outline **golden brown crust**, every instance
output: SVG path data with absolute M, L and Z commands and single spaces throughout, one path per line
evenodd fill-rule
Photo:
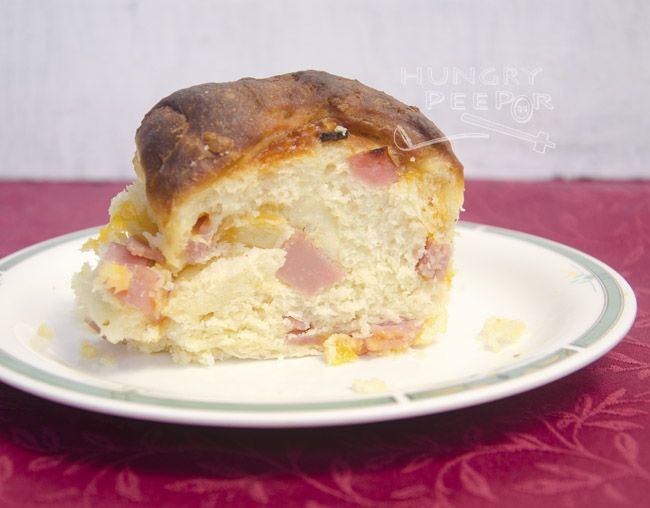
M 144 118 L 136 134 L 137 158 L 146 180 L 147 197 L 151 208 L 159 221 L 167 221 L 174 204 L 195 190 L 202 188 L 236 167 L 243 167 L 248 162 L 261 162 L 289 156 L 287 150 L 290 145 L 293 154 L 320 141 L 319 134 L 340 125 L 347 128 L 353 137 L 367 138 L 375 143 L 395 148 L 394 137 L 395 127 L 401 126 L 414 144 L 443 136 L 440 130 L 415 107 L 405 105 L 388 95 L 360 83 L 323 72 L 309 70 L 263 79 L 244 78 L 230 83 L 208 83 L 177 91 L 159 102 Z M 405 161 L 414 155 L 419 157 L 444 156 L 461 177 L 463 168 L 454 155 L 448 141 L 409 152 L 394 152 Z

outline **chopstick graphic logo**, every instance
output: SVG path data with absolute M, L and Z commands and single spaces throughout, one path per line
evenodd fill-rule
M 470 125 L 483 128 L 487 130 L 519 139 L 532 143 L 534 152 L 544 154 L 548 148 L 554 149 L 556 146 L 555 142 L 551 141 L 548 132 L 544 131 L 540 131 L 535 135 L 468 113 L 461 114 L 461 121 Z M 441 143 L 448 141 L 462 139 L 486 139 L 491 136 L 486 133 L 463 133 L 447 136 L 443 136 L 418 143 L 413 143 L 410 137 L 402 126 L 398 125 L 395 129 L 393 135 L 394 144 L 400 151 L 413 151 L 428 146 Z
M 400 151 L 412 151 L 423 147 L 441 143 L 452 140 L 476 138 L 490 138 L 489 134 L 485 133 L 465 133 L 448 136 L 444 136 L 436 138 L 415 144 L 412 141 L 403 127 L 399 125 L 395 128 L 393 136 L 395 145 Z M 398 142 L 398 135 L 401 140 L 402 141 Z
M 533 144 L 533 150 L 538 153 L 544 154 L 547 148 L 555 149 L 556 145 L 554 141 L 550 141 L 549 133 L 545 131 L 540 131 L 535 135 L 487 119 L 468 113 L 461 114 L 461 121 L 470 125 L 509 136 L 529 142 Z

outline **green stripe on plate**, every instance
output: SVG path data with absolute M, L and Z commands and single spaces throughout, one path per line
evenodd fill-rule
M 600 286 L 605 297 L 605 301 L 598 318 L 590 328 L 571 342 L 571 346 L 588 347 L 600 339 L 619 319 L 623 308 L 623 292 L 616 280 L 591 257 L 577 250 L 554 241 L 525 233 L 491 226 L 484 226 L 483 231 L 525 241 L 540 246 L 570 259 L 587 271 Z
M 14 372 L 22 374 L 32 379 L 54 386 L 79 393 L 109 399 L 165 407 L 204 410 L 269 412 L 278 411 L 304 411 L 357 408 L 393 404 L 397 403 L 396 399 L 390 396 L 374 398 L 300 403 L 254 403 L 218 402 L 184 399 L 178 399 L 148 395 L 133 389 L 121 390 L 111 390 L 74 381 L 36 368 L 0 350 L 0 365 L 8 368 Z
M 485 376 L 475 380 L 421 391 L 406 393 L 406 397 L 410 400 L 414 401 L 433 398 L 451 394 L 455 394 L 521 377 L 525 375 L 538 371 L 552 364 L 556 363 L 577 353 L 576 351 L 567 349 L 561 349 L 531 363 L 515 368 L 511 368 L 489 376 Z
M 604 295 L 604 302 L 597 319 L 584 333 L 570 342 L 571 346 L 585 348 L 594 344 L 608 332 L 616 323 L 619 319 L 623 309 L 623 295 L 622 290 L 614 278 L 596 262 L 590 257 L 572 248 L 556 242 L 525 233 L 501 228 L 473 223 L 461 223 L 460 228 L 471 229 L 513 238 L 537 245 L 568 258 L 587 271 L 600 286 Z M 430 389 L 409 392 L 404 395 L 410 400 L 422 400 L 470 390 L 521 377 L 563 360 L 573 355 L 576 351 L 562 348 L 544 357 L 521 366 L 511 367 L 492 375 L 475 380 L 447 385 Z
M 154 406 L 195 410 L 209 410 L 239 412 L 293 412 L 336 409 L 353 409 L 397 404 L 398 400 L 391 396 L 345 400 L 292 403 L 255 403 L 219 402 L 163 397 L 148 395 L 132 389 L 110 390 L 62 377 L 34 367 L 0 350 L 0 365 L 13 372 L 46 384 L 74 392 L 100 398 Z M 592 274 L 605 293 L 605 303 L 598 319 L 586 332 L 571 342 L 572 346 L 585 347 L 595 344 L 616 323 L 622 312 L 622 291 L 614 278 L 589 257 L 576 250 L 555 242 L 524 233 L 473 223 L 459 223 L 459 229 L 477 230 L 510 237 L 538 245 L 567 257 Z M 521 377 L 563 360 L 577 351 L 562 348 L 542 358 L 527 364 L 510 367 L 492 375 L 461 383 L 457 383 L 406 393 L 405 400 L 415 401 L 448 395 L 475 389 Z M 95 234 L 98 228 L 91 228 L 51 239 L 20 250 L 0 261 L 0 270 L 6 270 L 43 251 L 66 242 Z

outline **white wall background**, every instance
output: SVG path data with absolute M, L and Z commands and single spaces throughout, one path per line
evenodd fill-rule
M 448 134 L 485 131 L 462 123 L 461 113 L 471 113 L 535 135 L 544 130 L 557 145 L 543 154 L 533 151 L 531 142 L 495 133 L 488 139 L 457 140 L 453 145 L 469 176 L 517 178 L 580 177 L 649 177 L 650 169 L 650 4 L 642 1 L 570 0 L 401 1 L 376 0 L 340 1 L 308 0 L 266 1 L 165 1 L 0 0 L 0 178 L 124 179 L 132 176 L 133 135 L 143 115 L 157 100 L 179 88 L 203 82 L 233 80 L 243 76 L 262 77 L 311 67 L 358 79 L 421 108 Z M 554 109 L 543 106 L 526 123 L 515 122 L 507 104 L 497 111 L 497 98 L 538 95 Z M 485 74 L 472 84 L 454 72 Z M 427 108 L 426 97 L 433 93 L 437 103 Z M 526 80 L 526 71 L 537 72 L 532 84 Z M 414 75 L 422 71 L 422 85 Z M 427 81 L 429 72 L 438 84 Z

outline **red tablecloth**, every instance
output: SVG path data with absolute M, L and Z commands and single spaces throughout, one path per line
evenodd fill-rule
M 640 305 L 636 324 L 622 344 L 595 364 L 548 386 L 501 401 L 439 415 L 389 423 L 325 429 L 289 430 L 253 430 L 191 427 L 136 421 L 86 412 L 51 403 L 0 384 L 0 506 L 264 506 L 319 508 L 332 506 L 397 507 L 493 506 L 497 507 L 650 506 L 650 182 L 568 182 L 522 183 L 471 181 L 467 186 L 465 219 L 526 231 L 566 243 L 601 259 L 622 273 L 634 288 Z M 116 184 L 0 183 L 0 255 L 47 238 L 104 221 L 109 198 L 123 186 Z

